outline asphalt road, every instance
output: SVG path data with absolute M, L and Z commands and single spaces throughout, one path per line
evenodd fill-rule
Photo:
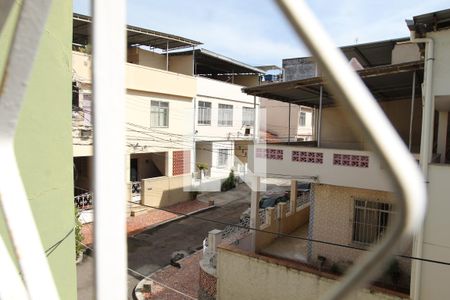
M 222 229 L 226 226 L 213 222 L 188 217 L 175 221 L 171 222 L 153 229 L 146 230 L 128 238 L 128 267 L 142 274 L 147 276 L 170 263 L 171 256 L 173 252 L 182 250 L 191 253 L 200 248 L 204 239 L 210 230 L 217 229 Z M 249 197 L 242 197 L 220 207 L 214 208 L 204 212 L 196 214 L 193 216 L 234 224 L 238 223 L 241 213 L 249 207 Z M 82 264 L 77 266 L 78 276 L 78 299 L 88 300 L 93 299 L 93 261 L 92 257 L 87 257 Z M 135 274 L 129 271 L 128 281 L 130 300 L 132 291 L 136 285 L 142 278 Z

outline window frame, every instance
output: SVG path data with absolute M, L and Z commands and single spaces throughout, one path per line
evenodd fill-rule
M 204 126 L 211 126 L 212 122 L 212 113 L 211 115 L 212 109 L 212 102 L 206 101 L 200 101 L 199 99 L 197 109 L 197 125 Z M 201 120 L 201 117 L 202 115 L 202 119 L 204 119 L 205 115 L 210 118 L 207 120 Z M 202 107 L 201 103 L 204 104 L 209 104 L 209 107 L 204 105 Z
M 302 127 L 306 127 L 306 112 L 300 111 L 299 120 L 299 126 Z
M 385 202 L 375 201 L 355 198 L 353 202 L 353 213 L 351 239 L 352 243 L 364 246 L 370 246 L 378 242 L 383 236 L 389 225 L 390 219 L 394 213 L 392 208 L 392 204 Z M 375 223 L 366 220 L 369 218 L 375 218 L 376 223 Z M 374 232 L 372 232 L 373 228 L 370 227 L 376 227 Z M 363 216 L 361 218 L 357 216 Z
M 229 165 L 230 149 L 225 148 L 221 148 L 217 150 L 218 154 L 217 165 L 219 168 L 225 168 Z M 223 155 L 225 155 L 225 158 L 224 163 L 222 162 L 223 158 Z
M 233 105 L 227 104 L 223 104 L 219 103 L 218 108 L 218 123 L 217 123 L 219 127 L 233 127 Z M 231 118 L 229 119 L 227 119 L 228 113 Z M 221 120 L 221 117 L 225 117 L 223 118 Z
M 150 127 L 153 128 L 168 128 L 169 126 L 170 105 L 168 101 L 156 100 L 151 100 L 150 107 Z M 166 119 L 166 124 L 161 124 L 161 116 L 162 114 L 166 114 L 165 121 Z M 154 125 L 153 118 L 157 116 L 157 122 L 156 120 L 157 125 Z M 161 105 L 162 104 L 167 105 L 166 107 Z M 157 106 L 152 104 L 157 103 Z M 153 110 L 155 106 L 156 110 Z
M 253 107 L 242 107 L 242 126 L 249 126 L 254 127 L 255 123 L 255 117 L 254 112 L 255 114 L 255 108 Z M 247 119 L 248 116 L 251 116 L 249 122 Z M 246 115 L 247 113 L 247 117 Z

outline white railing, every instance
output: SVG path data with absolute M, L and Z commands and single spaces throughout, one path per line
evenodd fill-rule
M 91 192 L 87 192 L 82 194 L 81 194 L 74 197 L 74 203 L 76 207 L 80 210 L 82 210 L 91 209 L 93 205 L 93 195 Z

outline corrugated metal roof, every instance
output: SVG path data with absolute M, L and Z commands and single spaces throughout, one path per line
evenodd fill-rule
M 450 28 L 450 9 L 445 9 L 447 10 L 443 10 L 425 14 L 416 16 L 413 17 L 413 24 L 409 25 L 410 29 L 413 29 L 420 34 L 433 31 L 437 31 Z
M 414 72 L 417 72 L 416 87 L 416 95 L 421 95 L 420 88 L 420 83 L 423 77 L 423 61 L 418 61 L 393 65 L 374 67 L 361 70 L 357 72 L 378 101 L 387 101 L 407 98 L 411 97 L 412 87 L 412 77 Z M 320 86 L 324 84 L 323 105 L 334 105 L 333 98 L 326 89 L 326 81 L 321 77 L 315 77 L 306 79 L 286 82 L 276 83 L 246 88 L 241 89 L 247 94 L 301 105 L 313 107 L 319 105 L 319 100 Z
M 263 74 L 266 72 L 263 70 L 252 66 L 228 57 L 222 55 L 206 49 L 197 49 L 194 51 L 196 68 L 195 66 L 195 75 L 224 74 Z M 181 52 L 176 52 L 169 54 L 173 56 L 182 55 L 192 55 L 193 51 L 185 51 Z
M 174 35 L 129 25 L 127 27 L 127 41 L 128 45 L 143 45 L 165 50 L 166 50 L 167 45 L 169 50 L 177 49 L 201 45 L 202 43 L 197 41 Z M 91 37 L 91 26 L 92 18 L 84 15 L 73 13 L 73 43 L 85 45 L 88 43 Z

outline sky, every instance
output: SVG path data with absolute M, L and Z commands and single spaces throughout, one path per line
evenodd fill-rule
M 254 66 L 263 65 L 281 65 L 283 58 L 301 57 L 308 56 L 308 52 L 294 33 L 273 0 L 128 0 L 127 15 L 128 24 L 182 36 L 202 42 L 201 47 L 221 54 Z M 337 45 L 341 46 L 409 36 L 409 32 L 405 24 L 405 19 L 410 19 L 414 16 L 444 9 L 450 8 L 449 0 L 334 0 L 316 0 L 307 2 Z M 74 0 L 74 12 L 90 15 L 90 0 Z

